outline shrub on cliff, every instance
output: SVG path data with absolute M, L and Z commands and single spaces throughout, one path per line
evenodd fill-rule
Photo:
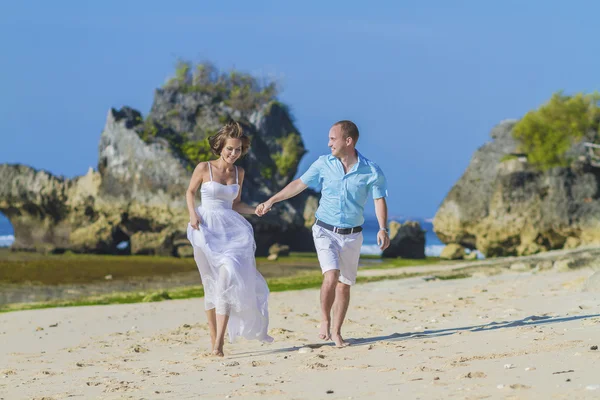
M 244 112 L 253 111 L 273 100 L 278 93 L 277 87 L 274 82 L 261 81 L 249 74 L 234 70 L 227 73 L 221 72 L 212 64 L 208 62 L 200 63 L 195 66 L 191 63 L 186 61 L 179 61 L 176 67 L 175 76 L 169 79 L 164 88 L 172 88 L 184 92 L 198 92 L 210 94 L 217 101 L 223 101 L 234 109 Z
M 556 92 L 549 101 L 536 110 L 528 112 L 514 127 L 512 132 L 513 136 L 519 143 L 520 151 L 527 154 L 529 162 L 542 170 L 558 166 L 566 166 L 570 162 L 565 155 L 574 142 L 579 141 L 591 131 L 597 133 L 600 114 L 598 103 L 600 97 L 599 93 L 587 94 L 578 93 L 572 96 L 565 95 L 561 92 Z
M 278 101 L 276 85 L 235 70 L 225 73 L 219 71 L 211 63 L 203 63 L 196 65 L 183 61 L 178 61 L 174 74 L 157 94 L 161 97 L 158 105 L 149 116 L 138 124 L 135 129 L 141 139 L 146 143 L 167 142 L 172 152 L 186 163 L 186 168 L 191 170 L 200 162 L 207 161 L 215 158 L 210 150 L 207 138 L 217 132 L 219 125 L 234 119 L 242 124 L 251 137 L 257 128 L 250 121 L 254 111 L 262 111 L 258 118 L 271 117 L 274 131 L 282 129 L 289 133 L 280 138 L 277 131 L 275 137 L 263 138 L 256 136 L 256 140 L 262 140 L 263 149 L 268 149 L 273 164 L 259 166 L 262 176 L 269 180 L 281 176 L 286 177 L 295 173 L 298 164 L 305 151 L 300 135 L 296 132 L 288 106 Z
M 276 140 L 277 142 L 282 148 L 282 152 L 277 154 L 273 154 L 272 158 L 275 162 L 278 172 L 283 176 L 287 176 L 291 169 L 298 165 L 300 159 L 304 153 L 304 149 L 301 145 L 301 139 L 299 135 L 295 133 L 291 133 L 286 136 Z

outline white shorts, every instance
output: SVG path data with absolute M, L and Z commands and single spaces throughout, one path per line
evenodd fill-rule
M 363 242 L 363 236 L 362 232 L 345 235 L 335 233 L 315 224 L 312 228 L 314 242 L 317 252 L 319 262 L 323 273 L 332 270 L 340 270 L 339 282 L 349 285 L 355 284 L 356 280 L 361 247 Z

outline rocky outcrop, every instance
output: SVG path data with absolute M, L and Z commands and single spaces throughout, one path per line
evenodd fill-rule
M 239 118 L 252 138 L 252 150 L 239 164 L 247 170 L 241 199 L 251 205 L 265 200 L 292 180 L 305 150 L 300 136 L 284 106 L 273 100 L 253 110 L 239 111 L 202 92 L 187 92 L 174 88 L 157 89 L 151 112 L 145 120 L 138 111 L 126 107 L 120 110 L 110 110 L 100 138 L 98 168 L 74 179 L 66 179 L 22 165 L 0 165 L 0 211 L 10 219 L 15 233 L 13 249 L 50 252 L 66 251 L 118 254 L 154 254 L 184 256 L 191 255 L 185 232 L 188 218 L 185 202 L 185 190 L 197 161 L 184 154 L 182 144 L 201 140 L 218 129 L 226 118 Z M 266 255 L 270 245 L 276 242 L 289 245 L 292 251 L 313 250 L 310 231 L 307 227 L 307 219 L 314 218 L 317 202 L 316 192 L 306 191 L 291 201 L 278 204 L 265 218 L 247 217 L 254 226 L 258 255 Z
M 423 231 L 419 223 L 414 221 L 407 221 L 402 224 L 392 220 L 389 225 L 390 231 L 390 246 L 382 252 L 382 257 L 387 258 L 393 258 L 400 257 L 410 259 L 425 259 L 425 231 Z
M 554 249 L 569 248 L 586 244 L 600 243 L 600 170 L 589 163 L 581 143 L 574 144 L 569 153 L 573 162 L 567 167 L 557 167 L 544 171 L 538 170 L 527 163 L 526 158 L 517 154 L 517 144 L 510 133 L 516 121 L 503 121 L 490 132 L 492 140 L 476 151 L 463 175 L 450 191 L 437 212 L 433 222 L 435 234 L 445 243 L 458 243 L 470 249 L 476 249 L 487 256 L 527 255 Z
M 466 255 L 464 247 L 460 245 L 455 243 L 451 243 L 444 247 L 440 255 L 440 258 L 445 259 L 452 260 L 463 259 Z

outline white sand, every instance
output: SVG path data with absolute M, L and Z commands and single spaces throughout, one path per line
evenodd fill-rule
M 0 315 L 0 399 L 41 399 L 84 398 L 223 399 L 229 397 L 289 399 L 386 399 L 390 398 L 421 399 L 475 399 L 494 398 L 521 399 L 600 398 L 600 350 L 590 350 L 591 346 L 600 344 L 600 294 L 580 291 L 583 281 L 593 273 L 588 269 L 568 272 L 520 273 L 446 281 L 415 278 L 358 285 L 354 288 L 344 334 L 354 342 L 350 348 L 337 349 L 316 339 L 318 328 L 318 290 L 309 290 L 271 294 L 271 332 L 277 342 L 267 345 L 242 340 L 225 348 L 227 356 L 223 359 L 205 356 L 209 341 L 201 299 L 127 305 L 83 307 L 15 312 Z M 316 348 L 298 349 L 310 345 Z

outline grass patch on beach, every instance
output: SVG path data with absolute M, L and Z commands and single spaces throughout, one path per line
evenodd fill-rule
M 0 250 L 0 283 L 14 284 L 29 283 L 45 285 L 72 284 L 82 284 L 103 281 L 107 275 L 111 275 L 112 279 L 126 279 L 132 277 L 148 277 L 174 274 L 175 273 L 195 271 L 196 267 L 194 260 L 171 257 L 149 256 L 123 256 L 76 254 L 46 255 L 34 253 L 16 252 L 4 249 Z
M 182 258 L 158 256 L 123 256 L 79 254 L 54 254 L 46 255 L 38 253 L 18 252 L 13 252 L 8 249 L 0 249 L 0 283 L 11 284 L 55 285 L 70 284 L 81 284 L 103 282 L 108 274 L 112 280 L 126 280 L 132 278 L 143 278 L 156 277 L 188 272 L 197 272 L 197 266 L 192 258 Z M 275 261 L 270 261 L 263 257 L 257 257 L 257 265 L 259 269 L 265 269 L 266 274 L 271 276 L 275 274 L 291 275 L 290 268 L 279 271 L 277 267 L 297 267 L 301 270 L 311 267 L 319 268 L 316 253 L 294 253 L 288 257 L 283 257 Z
M 127 304 L 144 302 L 165 301 L 178 299 L 199 298 L 204 296 L 204 289 L 200 286 L 191 286 L 193 287 L 176 288 L 159 291 L 117 293 L 83 298 L 73 300 L 53 301 L 33 303 L 20 303 L 4 305 L 0 305 L 0 313 L 15 311 L 19 311 L 50 308 L 100 305 L 123 304 Z M 276 292 L 317 288 L 321 286 L 322 278 L 321 273 L 308 273 L 297 276 L 267 279 L 268 284 L 271 292 Z M 419 273 L 411 273 L 409 274 L 389 275 L 365 277 L 360 276 L 356 279 L 358 284 L 386 280 L 394 280 L 412 277 L 420 275 Z
M 193 258 L 183 258 L 152 256 L 124 256 L 77 254 L 59 254 L 47 255 L 36 253 L 13 252 L 8 249 L 0 249 L 0 284 L 19 285 L 35 290 L 40 287 L 59 285 L 79 285 L 93 284 L 110 285 L 114 282 L 115 292 L 73 299 L 59 299 L 37 302 L 0 305 L 0 312 L 46 308 L 97 305 L 120 304 L 200 297 L 204 295 L 202 286 L 193 284 L 201 281 Z M 316 253 L 293 253 L 272 262 L 264 257 L 257 257 L 257 267 L 268 282 L 271 292 L 317 288 L 321 286 L 322 278 Z M 437 258 L 428 258 L 420 260 L 400 259 L 383 259 L 377 256 L 362 256 L 360 264 L 360 270 L 399 268 L 424 265 L 432 265 L 448 261 Z M 187 273 L 183 282 L 193 285 L 183 287 L 183 283 L 165 284 L 166 280 L 159 285 L 163 289 L 136 289 L 136 282 L 150 280 L 161 280 L 182 273 Z M 358 277 L 357 283 L 369 282 L 387 279 L 401 279 L 415 274 L 400 274 L 395 276 Z M 111 292 L 111 286 L 106 286 L 107 292 Z
M 465 273 L 454 273 L 456 274 L 440 275 L 435 275 L 436 278 L 442 280 L 450 280 L 463 279 L 471 277 L 471 274 Z
M 361 256 L 361 260 L 362 268 L 373 269 L 384 269 L 408 267 L 428 265 L 434 265 L 442 263 L 445 264 L 450 264 L 457 263 L 457 261 L 444 260 L 438 257 L 427 257 L 424 259 L 415 259 L 393 258 L 383 258 L 375 256 Z M 460 260 L 460 262 L 464 262 L 466 260 Z
M 134 278 L 145 278 L 167 276 L 179 273 L 198 272 L 193 258 L 183 258 L 156 256 L 125 256 L 78 254 L 54 254 L 46 255 L 37 253 L 13 252 L 8 249 L 0 249 L 0 283 L 10 284 L 57 285 L 96 283 L 106 281 L 105 277 L 110 275 L 111 280 L 126 280 Z M 257 267 L 267 277 L 288 276 L 313 270 L 318 273 L 319 265 L 316 253 L 291 253 L 289 257 L 282 257 L 274 261 L 267 260 L 266 257 L 256 257 Z M 383 269 L 436 264 L 447 261 L 432 257 L 420 260 L 404 259 L 383 259 L 377 256 L 361 256 L 361 269 Z

